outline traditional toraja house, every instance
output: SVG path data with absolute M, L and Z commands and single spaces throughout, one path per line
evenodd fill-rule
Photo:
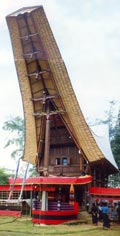
M 85 120 L 77 100 L 70 81 L 68 73 L 55 40 L 49 24 L 42 6 L 33 7 L 23 8 L 7 16 L 7 22 L 11 39 L 18 78 L 22 96 L 25 122 L 25 141 L 24 160 L 36 165 L 37 170 L 39 177 L 36 178 L 34 184 L 37 188 L 40 184 L 42 194 L 41 203 L 35 205 L 32 214 L 33 222 L 50 224 L 57 223 L 77 218 L 78 209 L 75 204 L 71 210 L 70 206 L 71 202 L 77 203 L 81 206 L 84 204 L 88 190 L 88 184 L 102 187 L 107 186 L 108 175 L 117 172 L 117 165 L 111 160 L 105 156 L 95 139 Z M 64 213 L 61 211 L 63 202 L 69 203 Z M 53 203 L 53 207 L 49 212 L 49 205 Z M 51 194 L 51 187 L 55 188 Z M 93 182 L 91 182 L 93 177 Z

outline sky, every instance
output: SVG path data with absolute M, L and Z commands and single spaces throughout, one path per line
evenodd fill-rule
M 0 167 L 12 168 L 17 164 L 13 161 L 10 158 L 11 149 L 3 149 L 6 142 L 7 136 L 6 132 L 2 129 L 4 122 L 10 117 L 14 117 L 18 115 L 23 117 L 23 112 L 21 96 L 16 72 L 9 33 L 5 17 L 9 14 L 23 7 L 28 6 L 43 5 L 46 14 L 61 53 L 66 66 L 76 95 L 84 116 L 90 119 L 103 118 L 111 100 L 119 101 L 120 87 L 120 8 L 120 0 L 23 0 L 19 1 L 9 0 L 1 1 L 0 12 L 0 106 L 1 110 L 0 119 L 0 160 L 1 158 Z M 119 102 L 118 105 L 117 109 L 119 109 Z

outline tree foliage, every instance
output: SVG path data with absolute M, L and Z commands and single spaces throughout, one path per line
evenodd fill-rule
M 109 128 L 109 134 L 111 149 L 115 160 L 118 166 L 118 167 L 120 171 L 120 112 L 119 110 L 118 115 L 115 115 L 115 109 L 116 103 L 115 101 L 111 101 L 108 109 L 105 113 L 105 119 L 103 120 L 97 119 L 94 121 L 94 125 L 96 125 L 107 124 Z M 118 173 L 117 173 L 109 176 L 109 181 L 108 185 L 111 187 L 119 187 L 120 185 L 120 174 Z
M 4 123 L 3 130 L 8 131 L 8 138 L 7 142 L 5 146 L 5 148 L 9 146 L 14 145 L 15 147 L 14 151 L 11 153 L 11 157 L 15 159 L 23 156 L 24 146 L 24 121 L 21 117 L 17 116 L 18 117 L 13 117 L 8 120 Z M 9 135 L 10 134 L 12 135 Z
M 92 126 L 94 123 L 94 125 L 98 125 L 107 124 L 109 128 L 109 135 L 111 147 L 112 152 L 116 162 L 117 162 L 118 165 L 120 162 L 120 111 L 118 112 L 118 116 L 116 116 L 115 111 L 116 101 L 110 101 L 109 106 L 107 111 L 105 111 L 105 118 L 101 120 L 102 119 L 97 119 L 93 122 Z
M 99 125 L 108 125 L 109 129 L 109 137 L 111 141 L 114 137 L 115 133 L 115 126 L 117 118 L 115 112 L 114 113 L 114 108 L 116 104 L 116 102 L 114 101 L 110 101 L 109 104 L 108 110 L 105 111 L 104 114 L 105 112 L 105 117 L 102 119 L 96 118 L 98 119 L 96 119 L 91 122 L 90 123 L 88 119 L 88 122 L 90 126 Z
M 114 136 L 112 140 L 111 141 L 111 146 L 113 153 L 115 159 L 120 169 L 120 111 L 119 111 L 117 120 L 116 125 L 114 131 Z
M 12 134 L 13 135 L 8 135 L 7 143 L 5 144 L 5 148 L 10 147 L 8 146 L 14 145 L 14 149 L 11 154 L 11 157 L 18 160 L 18 159 L 23 157 L 24 147 L 24 136 L 25 132 L 24 123 L 24 119 L 20 118 L 22 117 L 16 116 L 18 117 L 12 117 L 5 122 L 3 128 L 3 130 L 8 131 L 8 134 Z M 35 166 L 33 164 L 29 170 L 29 175 L 32 177 L 37 175 Z
M 9 176 L 8 175 L 4 170 L 5 169 L 0 169 L 0 185 L 7 185 L 8 184 L 8 180 Z

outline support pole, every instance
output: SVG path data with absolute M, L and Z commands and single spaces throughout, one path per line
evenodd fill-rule
M 47 211 L 48 209 L 48 192 L 44 191 L 42 193 L 42 201 L 41 210 L 43 211 Z
M 47 111 L 46 119 L 46 123 L 45 138 L 45 145 L 44 160 L 43 174 L 44 176 L 48 176 L 48 170 L 49 158 L 50 142 L 50 116 L 49 112 L 50 110 L 49 106 L 49 102 L 48 100 L 46 105 L 47 105 L 46 113 Z M 48 210 L 48 193 L 47 191 L 43 191 L 42 194 L 42 205 L 41 210 L 46 211 Z
M 49 109 L 50 111 L 49 106 L 49 101 L 47 101 L 47 109 L 46 124 L 45 139 L 45 145 L 44 160 L 44 168 L 43 170 L 44 176 L 48 176 L 48 170 L 49 158 L 50 144 L 50 118 Z
M 82 174 L 83 168 L 83 160 L 81 150 L 79 150 L 78 153 L 79 153 L 80 163 L 80 174 Z

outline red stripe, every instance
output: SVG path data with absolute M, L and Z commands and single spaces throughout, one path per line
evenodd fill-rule
M 89 190 L 90 194 L 94 195 L 98 195 L 111 196 L 120 196 L 120 188 L 107 188 L 95 187 L 91 187 Z
M 61 224 L 70 220 L 65 219 L 67 220 L 61 220 L 63 219 L 58 220 L 54 220 L 50 219 L 52 220 L 40 219 L 42 220 L 38 219 L 32 219 L 32 222 L 36 224 L 40 224 L 53 225 Z M 76 219 L 77 218 L 73 219 L 76 220 Z
M 16 211 L 4 210 L 0 210 L 0 216 L 10 216 L 17 217 L 21 217 L 21 211 Z
M 66 222 L 72 220 L 76 220 L 78 215 L 78 204 L 76 201 L 74 204 L 74 210 L 64 211 L 46 211 L 34 210 L 32 211 L 33 219 L 32 217 L 32 222 L 36 224 L 44 224 L 48 225 L 51 224 L 49 225 L 55 224 L 53 225 L 64 223 L 62 222 Z M 35 215 L 39 218 L 34 218 L 35 216 Z M 41 215 L 43 219 L 40 219 L 40 217 Z M 51 216 L 53 216 L 54 219 L 53 220 Z M 60 220 L 59 218 L 60 216 Z
M 60 211 L 44 211 L 36 210 L 32 210 L 32 214 L 37 215 L 43 215 L 50 216 L 48 215 L 57 216 L 55 215 L 60 216 L 65 216 L 73 214 L 76 214 L 77 212 L 73 210 L 65 211 L 66 210 Z
M 92 180 L 92 178 L 93 177 L 85 175 L 87 176 L 73 177 L 35 177 L 26 179 L 26 185 L 43 184 L 47 184 L 47 185 L 51 184 L 55 184 L 59 185 L 64 184 L 83 184 L 90 183 Z M 16 181 L 16 185 L 20 185 L 22 184 L 22 180 L 24 179 L 20 178 L 17 178 Z M 12 179 L 9 179 L 9 183 L 12 184 L 14 179 L 10 178 Z

